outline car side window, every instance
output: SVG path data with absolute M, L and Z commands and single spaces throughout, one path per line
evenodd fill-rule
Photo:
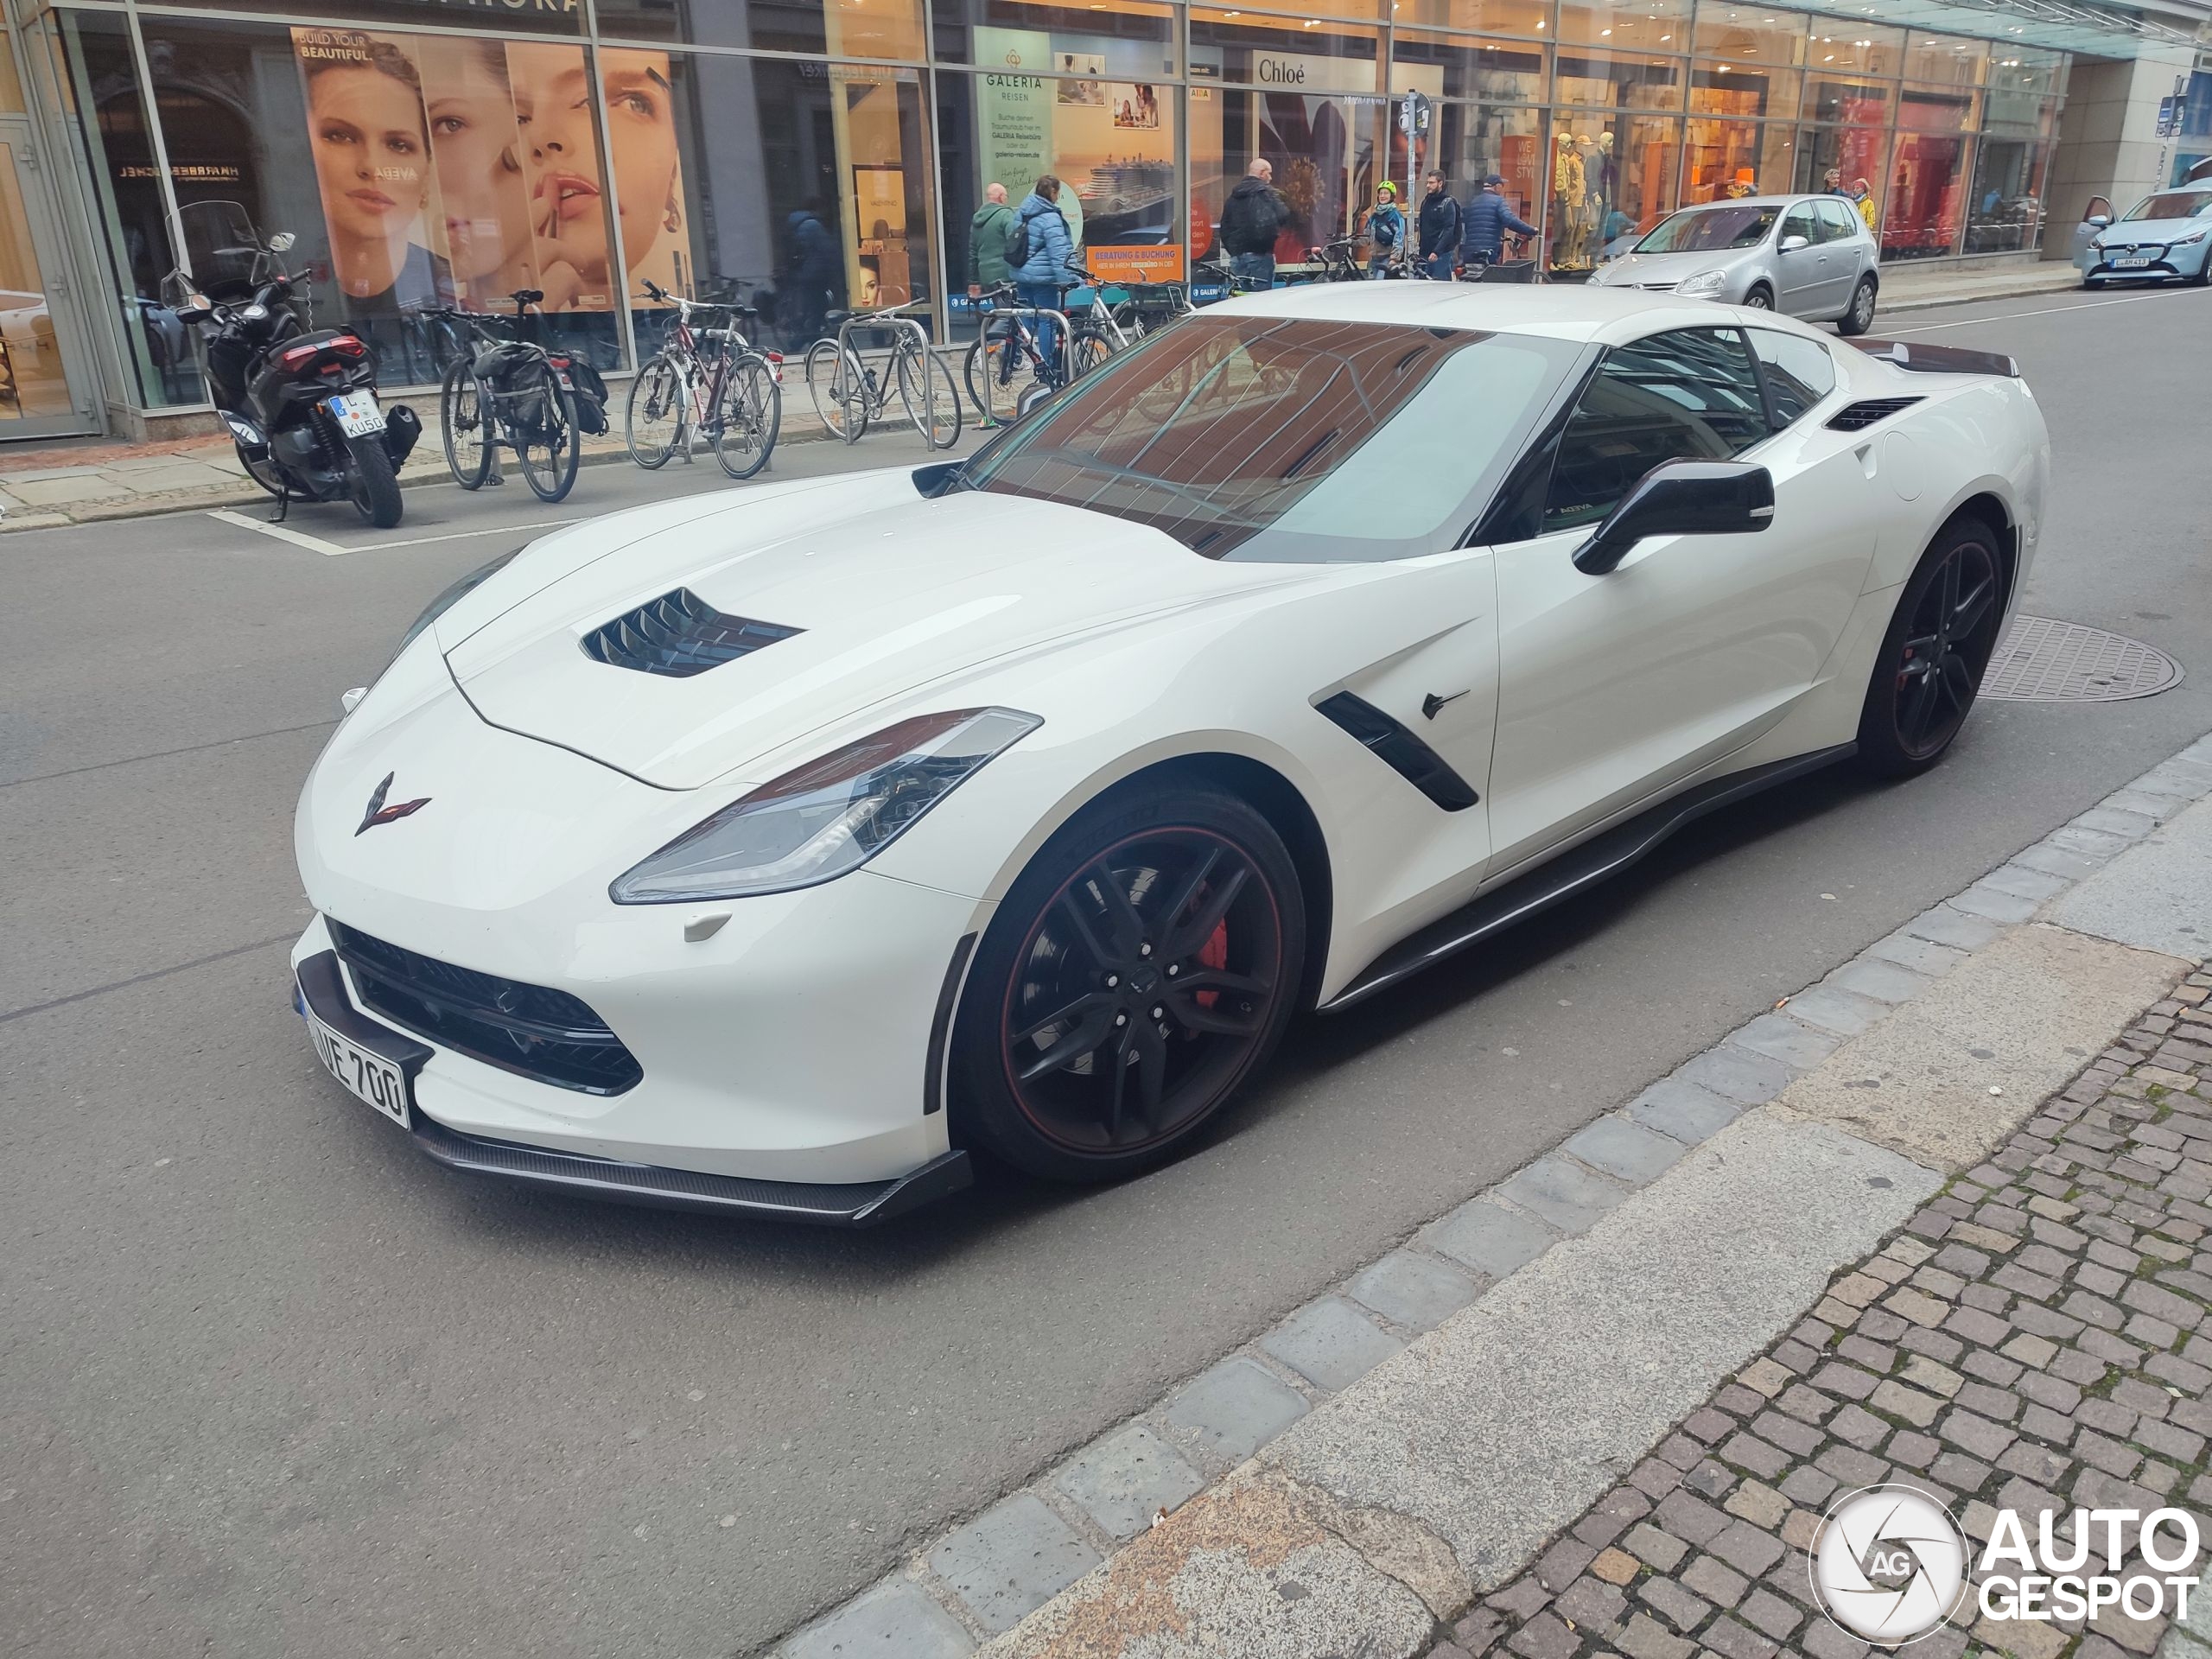
M 1836 376 L 1834 363 L 1825 346 L 1816 340 L 1775 329 L 1754 328 L 1746 331 L 1763 373 L 1778 430 L 1793 423 L 1834 390 Z
M 1802 236 L 1809 243 L 1816 243 L 1822 238 L 1812 204 L 1800 202 L 1785 214 L 1779 233 L 1777 246 L 1793 236 Z
M 1815 205 L 1828 241 L 1848 241 L 1856 235 L 1863 226 L 1863 221 L 1853 207 L 1838 198 L 1823 199 Z
M 1611 350 L 1586 389 L 1560 437 L 1541 523 L 1545 531 L 1593 524 L 1605 516 L 1630 486 L 1654 467 L 1670 459 L 1730 459 L 1769 435 L 1758 378 L 1742 334 L 1733 327 L 1672 330 Z

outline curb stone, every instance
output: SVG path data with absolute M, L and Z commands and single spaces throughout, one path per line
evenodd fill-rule
M 1205 1630 L 1225 1650 L 1321 1656 L 1351 1652 L 1365 1639 L 1364 1659 L 1402 1659 L 1430 1650 L 1443 1625 L 1414 1630 L 1390 1612 L 1392 1591 L 1430 1605 L 1414 1587 L 1454 1578 L 1496 1588 L 1528 1561 L 1484 1561 L 1479 1574 L 1429 1525 L 1393 1510 L 1358 1510 L 1364 1522 L 1347 1520 L 1341 1496 L 1286 1469 L 1271 1448 L 1281 1440 L 1316 1441 L 1343 1427 L 1347 1400 L 1370 1393 L 1378 1375 L 1402 1377 L 1445 1339 L 1501 1307 L 1503 1282 L 1553 1258 L 1605 1253 L 1592 1230 L 1617 1231 L 1713 1160 L 1707 1144 L 1740 1135 L 1738 1120 L 1763 1119 L 1759 1133 L 1826 1134 L 1878 1159 L 1897 1159 L 1843 1129 L 1770 1107 L 1796 1080 L 1818 1069 L 1847 1038 L 1878 1031 L 1932 985 L 2050 906 L 2212 791 L 2212 736 L 2204 737 L 2114 793 L 2122 805 L 2101 804 L 2069 821 L 1963 891 L 1874 944 L 1802 993 L 1780 1004 L 1567 1137 L 1560 1147 L 1414 1232 L 1391 1251 L 1288 1313 L 1269 1330 L 1170 1393 L 1161 1402 L 1071 1452 L 1014 1495 L 925 1544 L 889 1579 L 766 1649 L 781 1659 L 816 1659 L 837 1650 L 926 1656 L 989 1648 L 991 1656 L 1114 1654 L 1130 1640 L 1148 1655 L 1200 1651 Z M 1758 1517 L 1793 1499 L 1761 1484 L 1731 1511 L 1708 1504 L 1668 1458 L 1687 1456 L 1693 1473 L 1704 1458 L 1678 1433 L 1630 1477 L 1640 1490 L 1658 1485 L 1673 1516 L 1717 1545 L 1722 1561 L 1700 1581 L 1724 1584 L 1717 1572 L 1758 1576 L 1750 1564 L 1766 1552 Z M 1072 1542 L 1101 1562 L 1062 1590 L 995 1584 L 987 1608 L 972 1605 L 931 1564 L 969 1548 L 1019 1496 L 1032 1498 L 1014 1529 L 1022 1547 L 1041 1556 Z M 1125 1545 L 1126 1505 L 1100 1516 L 1072 1494 L 1096 1491 L 1100 1469 L 1122 1467 L 1139 1456 L 1213 1480 L 1177 1508 L 1161 1497 L 1154 1523 Z M 1571 1626 L 1533 1605 L 1521 1615 L 1498 1605 L 1510 1592 L 1462 1617 L 1457 1643 L 1434 1649 L 1434 1659 L 1480 1650 L 1511 1616 L 1520 1620 L 1522 1659 L 1568 1659 L 1576 1649 Z M 1760 1430 L 1739 1451 L 1762 1459 L 1789 1453 L 1792 1372 L 1770 1357 L 1745 1369 L 1734 1389 L 1782 1406 L 1758 1415 Z M 1630 1659 L 1689 1659 L 1696 1650 L 1657 1610 L 1637 1612 L 1618 1637 Z M 1863 1176 L 1870 1205 L 1906 1206 L 1876 1232 L 1885 1236 L 1923 1202 L 1904 1188 L 1944 1177 L 1900 1160 L 1885 1172 Z M 1636 1535 L 1624 1520 L 1602 1547 L 1563 1537 L 1544 1558 L 1566 1586 L 1621 1535 L 1630 1540 L 1605 1571 L 1635 1560 Z M 1893 1380 L 1873 1407 L 1897 1413 L 1947 1408 L 1942 1397 Z M 1773 1645 L 1726 1637 L 1736 1645 L 1708 1644 L 1726 1659 L 1772 1659 Z M 865 1605 L 872 1637 L 863 1650 L 823 1645 L 852 1629 Z M 2082 1058 L 2083 1065 L 2136 1064 L 2150 1058 L 2118 1045 Z M 1822 1329 L 1821 1311 L 1858 1317 L 1841 1285 L 1821 1298 L 1812 1324 Z M 1961 1223 L 1966 1238 L 2009 1238 L 2000 1216 Z M 910 1631 L 874 1622 L 884 1608 L 926 1608 Z M 1357 1608 L 1372 1618 L 1339 1647 L 1321 1646 Z M 1847 1643 L 1832 1653 L 1806 1637 L 1810 1659 L 1856 1659 L 1864 1648 Z M 1952 1455 L 1972 1456 L 1970 1413 L 1953 1405 L 1966 1434 Z M 1893 1263 L 1922 1248 L 1909 1233 L 1889 1246 Z M 2116 1331 L 2158 1312 L 2118 1308 Z M 2212 1639 L 2202 1651 L 2162 1652 L 2158 1659 L 2212 1659 Z M 944 1619 L 960 1630 L 967 1647 L 945 1648 Z M 1237 1529 L 1247 1510 L 1266 1523 L 1249 1536 Z M 2040 889 L 2040 899 L 1990 884 L 2003 873 L 2004 885 Z M 1587 1497 L 1541 1536 L 1564 1532 Z M 1141 1474 L 1116 1476 L 1120 1491 L 1137 1491 Z M 1704 1380 L 1697 1398 L 1728 1375 L 1726 1366 Z M 1123 1619 L 1131 1596 L 1151 1612 Z M 2167 1043 L 2175 1058 L 2194 1046 L 2176 1037 Z M 2026 906 L 2010 921 L 1985 912 Z M 2199 1051 L 2212 1061 L 2212 1024 Z M 1426 1444 L 1414 1449 L 1432 1458 L 1449 1449 Z M 1455 1606 L 1432 1609 L 1439 1620 L 1462 1611 Z M 1864 1243 L 1830 1265 L 1859 1260 Z M 1937 1211 L 1939 1237 L 1955 1221 Z M 2037 1103 L 2021 1098 L 2013 1109 L 2028 1114 Z

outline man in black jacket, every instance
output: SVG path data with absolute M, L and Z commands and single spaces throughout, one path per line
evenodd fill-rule
M 1274 251 L 1277 234 L 1290 217 L 1287 201 L 1272 188 L 1272 162 L 1259 157 L 1230 193 L 1221 213 L 1219 237 L 1221 246 L 1229 254 L 1230 274 L 1261 289 L 1271 288 L 1274 271 Z
M 1445 177 L 1440 170 L 1432 170 L 1427 175 L 1427 193 L 1419 207 L 1419 253 L 1423 274 L 1432 280 L 1452 281 L 1464 232 L 1460 206 L 1446 189 Z
M 1484 179 L 1481 193 L 1473 200 L 1466 212 L 1464 247 L 1470 262 L 1478 259 L 1488 264 L 1497 264 L 1503 259 L 1504 236 L 1509 230 L 1524 238 L 1536 235 L 1536 228 L 1516 216 L 1502 194 L 1503 176 L 1493 173 Z

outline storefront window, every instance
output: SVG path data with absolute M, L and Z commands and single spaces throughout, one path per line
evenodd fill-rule
M 2028 251 L 2039 245 L 2044 222 L 2044 175 L 2049 159 L 2050 147 L 2039 138 L 1993 135 L 1979 139 L 1963 251 L 1968 254 Z
M 1795 180 L 1796 128 L 1791 124 L 1692 117 L 1688 123 L 1688 155 L 1683 191 L 1686 202 L 1698 204 L 1737 195 L 1783 194 L 1791 188 Z
M 1710 3 L 1701 8 L 1695 29 L 1693 50 L 1699 57 L 1728 62 L 1740 69 L 1756 67 L 1770 72 L 1795 70 L 1805 64 L 1808 35 L 1803 16 L 1759 10 L 1716 7 Z
M 1279 235 L 1274 253 L 1281 263 L 1299 263 L 1308 248 L 1350 233 L 1381 178 L 1382 131 L 1392 105 L 1380 97 L 1349 98 L 1195 84 L 1190 100 L 1190 245 L 1194 258 L 1214 254 L 1220 213 L 1230 188 L 1262 156 L 1274 163 L 1274 184 L 1290 207 L 1290 220 Z
M 605 36 L 680 44 L 728 47 L 863 58 L 917 61 L 925 55 L 921 0 L 596 0 L 598 27 Z
M 1394 35 L 1389 90 L 1399 94 L 1410 86 L 1436 99 L 1465 99 L 1498 103 L 1535 103 L 1543 97 L 1545 49 L 1535 43 L 1488 42 L 1400 29 Z
M 1379 91 L 1380 29 L 1309 18 L 1303 22 L 1250 13 L 1193 8 L 1190 14 L 1191 79 L 1248 85 L 1290 94 L 1334 91 L 1374 92 Z
M 1962 227 L 1968 139 L 1962 135 L 1974 105 L 1972 96 L 1907 86 L 1904 90 L 1886 200 L 1883 202 L 1881 245 L 1884 260 L 1946 257 L 1955 251 Z
M 1629 108 L 1678 111 L 1682 106 L 1687 62 L 1640 52 L 1623 52 L 1569 46 L 1560 50 L 1555 60 L 1555 102 L 1602 108 Z
M 938 75 L 938 110 L 950 310 L 956 337 L 973 329 L 967 289 L 997 274 L 1006 228 L 990 208 L 989 185 L 1001 185 L 1007 207 L 1018 209 L 1039 175 L 1049 174 L 1063 181 L 1059 201 L 1075 241 L 1100 264 L 1159 282 L 1184 276 L 1185 242 L 1175 190 L 1175 89 L 1166 85 L 947 73 Z
M 1439 105 L 1430 144 L 1422 153 L 1421 171 L 1433 165 L 1445 171 L 1453 194 L 1465 205 L 1480 190 L 1483 180 L 1494 173 L 1506 180 L 1501 192 L 1510 212 L 1526 222 L 1539 225 L 1548 183 L 1542 146 L 1541 114 L 1531 108 L 1449 102 Z M 1402 180 L 1407 171 L 1394 130 L 1394 176 Z
M 418 25 L 433 21 L 460 22 L 470 8 L 423 3 L 423 0 L 315 0 L 315 3 L 302 3 L 302 0 L 162 0 L 162 5 L 180 9 L 314 16 L 332 24 L 372 28 L 380 24 Z M 585 0 L 499 0 L 496 14 L 486 5 L 481 21 L 495 23 L 503 35 L 519 32 L 540 35 L 579 36 L 585 29 Z M 607 9 L 602 4 L 600 13 L 603 21 Z
M 1706 60 L 1693 64 L 1689 99 L 1689 113 L 1727 115 L 1746 118 L 1794 118 L 1798 106 L 1799 72 L 1795 69 Z
M 1681 53 L 1688 48 L 1690 0 L 1563 0 L 1558 23 L 1558 37 L 1561 41 L 1629 50 Z
M 1905 41 L 1904 29 L 1815 16 L 1811 21 L 1812 31 L 1807 45 L 1807 64 L 1813 73 L 1879 79 L 1898 77 Z
M 1553 8 L 1549 0 L 1398 0 L 1390 15 L 1401 25 L 1440 28 L 1489 35 L 1542 39 L 1549 35 Z
M 1143 0 L 1103 0 L 1098 4 L 1032 3 L 1032 0 L 941 0 L 933 11 L 937 56 L 944 62 L 971 63 L 993 73 L 1087 74 L 1141 81 L 1179 72 L 1173 9 Z
M 1914 32 L 1909 38 L 1903 73 L 1906 79 L 1951 86 L 1976 86 L 1983 84 L 1990 55 L 1987 42 L 1962 37 Z
M 1547 264 L 1555 273 L 1585 272 L 1621 252 L 1677 206 L 1676 188 L 1682 131 L 1680 120 L 1618 112 L 1561 112 L 1555 117 L 1548 159 L 1549 190 L 1546 208 Z
M 1856 199 L 1862 192 L 1874 202 L 1874 224 L 1879 225 L 1880 187 L 1886 175 L 1884 162 L 1890 134 L 1882 127 L 1800 127 L 1797 137 L 1794 188 L 1803 192 L 1827 189 L 1827 175 L 1834 171 L 1842 188 Z

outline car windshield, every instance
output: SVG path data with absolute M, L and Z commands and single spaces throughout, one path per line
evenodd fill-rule
M 2125 221 L 2186 219 L 2212 210 L 2212 189 L 2190 191 L 2168 191 L 2152 195 L 2138 204 L 2125 217 Z
M 1112 359 L 981 452 L 963 469 L 963 487 L 1067 503 L 1155 527 L 1205 557 L 1260 562 L 1326 563 L 1405 557 L 1453 546 L 1495 485 L 1580 347 L 1537 337 L 1370 322 L 1234 315 L 1184 319 Z
M 1638 244 L 1635 251 L 1651 254 L 1718 251 L 1752 247 L 1761 242 L 1774 226 L 1779 210 L 1772 206 L 1742 205 L 1683 210 L 1661 224 Z

